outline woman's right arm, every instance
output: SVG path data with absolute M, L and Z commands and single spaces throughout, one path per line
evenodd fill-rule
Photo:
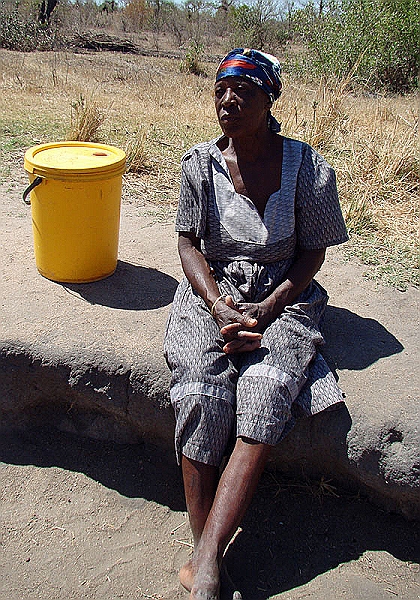
M 194 233 L 183 233 L 179 233 L 178 244 L 178 249 L 181 262 L 184 273 L 194 289 L 203 299 L 210 309 L 220 294 L 218 287 L 211 273 L 209 265 L 200 250 L 200 240 L 196 237 Z
M 211 272 L 210 267 L 200 249 L 200 241 L 194 233 L 180 232 L 178 240 L 178 249 L 183 270 L 186 276 L 193 288 L 203 299 L 210 310 L 216 301 L 221 295 L 216 282 Z M 240 323 L 241 329 L 239 333 L 237 332 L 235 337 L 240 339 L 244 342 L 236 351 L 241 352 L 254 350 L 260 346 L 261 334 L 249 330 L 257 324 L 256 319 L 242 314 L 232 307 L 227 305 L 224 301 L 220 300 L 215 305 L 213 311 L 213 315 L 220 328 L 232 323 Z M 226 343 L 231 341 L 230 336 L 224 336 Z

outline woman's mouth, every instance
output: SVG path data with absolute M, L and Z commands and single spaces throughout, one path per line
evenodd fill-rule
M 232 122 L 237 120 L 238 118 L 238 116 L 233 114 L 225 113 L 221 115 L 220 116 L 220 121 L 223 122 Z

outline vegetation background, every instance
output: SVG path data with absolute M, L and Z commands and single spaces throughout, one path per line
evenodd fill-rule
M 13 178 L 17 163 L 20 169 L 23 151 L 35 143 L 65 139 L 93 140 L 119 145 L 127 151 L 128 159 L 124 198 L 132 203 L 152 202 L 158 219 L 172 218 L 177 199 L 180 157 L 190 144 L 219 135 L 212 104 L 213 75 L 219 59 L 233 46 L 251 46 L 276 54 L 283 64 L 284 92 L 273 109 L 285 135 L 305 140 L 319 150 L 336 169 L 341 200 L 351 238 L 345 253 L 355 255 L 367 265 L 366 275 L 404 290 L 409 285 L 419 285 L 419 182 L 417 77 L 418 73 L 419 5 L 415 0 L 318 0 L 296 5 L 292 0 L 224 0 L 175 3 L 164 0 L 104 0 L 101 4 L 88 0 L 0 0 L 0 106 L 1 178 Z

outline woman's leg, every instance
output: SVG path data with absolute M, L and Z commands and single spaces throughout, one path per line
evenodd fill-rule
M 179 451 L 184 483 L 184 490 L 189 518 L 194 541 L 194 549 L 198 547 L 204 527 L 215 497 L 219 476 L 219 466 L 222 461 L 234 423 L 234 412 L 231 404 L 222 399 L 213 398 L 202 395 L 192 394 L 175 404 L 177 420 L 176 425 L 176 443 Z M 187 590 L 191 591 L 193 580 L 193 574 L 192 561 L 188 561 L 180 570 L 179 577 L 182 584 Z
M 220 570 L 223 554 L 228 544 L 240 523 L 251 501 L 270 452 L 270 446 L 247 439 L 239 438 L 218 484 L 216 494 L 190 564 L 191 600 L 215 600 L 219 599 L 220 577 Z M 195 506 L 196 499 L 190 501 L 190 506 Z M 199 515 L 196 523 L 200 521 Z
M 188 513 L 190 518 L 190 522 L 195 548 L 198 544 L 209 513 L 213 503 L 217 488 L 218 475 L 219 471 L 218 467 L 211 466 L 182 456 L 182 467 L 185 495 Z
M 184 490 L 191 529 L 193 534 L 194 548 L 198 547 L 204 527 L 215 497 L 219 473 L 219 468 L 196 461 L 188 458 L 183 455 L 181 461 L 184 486 Z M 190 560 L 180 569 L 179 576 L 182 585 L 190 592 L 193 584 L 193 572 L 192 561 Z

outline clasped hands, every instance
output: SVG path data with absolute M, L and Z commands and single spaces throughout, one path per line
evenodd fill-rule
M 249 352 L 255 350 L 261 346 L 262 333 L 265 329 L 272 319 L 272 313 L 266 301 L 259 303 L 235 303 L 231 295 L 227 295 L 224 301 L 219 301 L 214 308 L 213 313 L 215 319 L 218 324 L 225 343 L 223 347 L 223 351 L 228 354 L 239 352 Z

